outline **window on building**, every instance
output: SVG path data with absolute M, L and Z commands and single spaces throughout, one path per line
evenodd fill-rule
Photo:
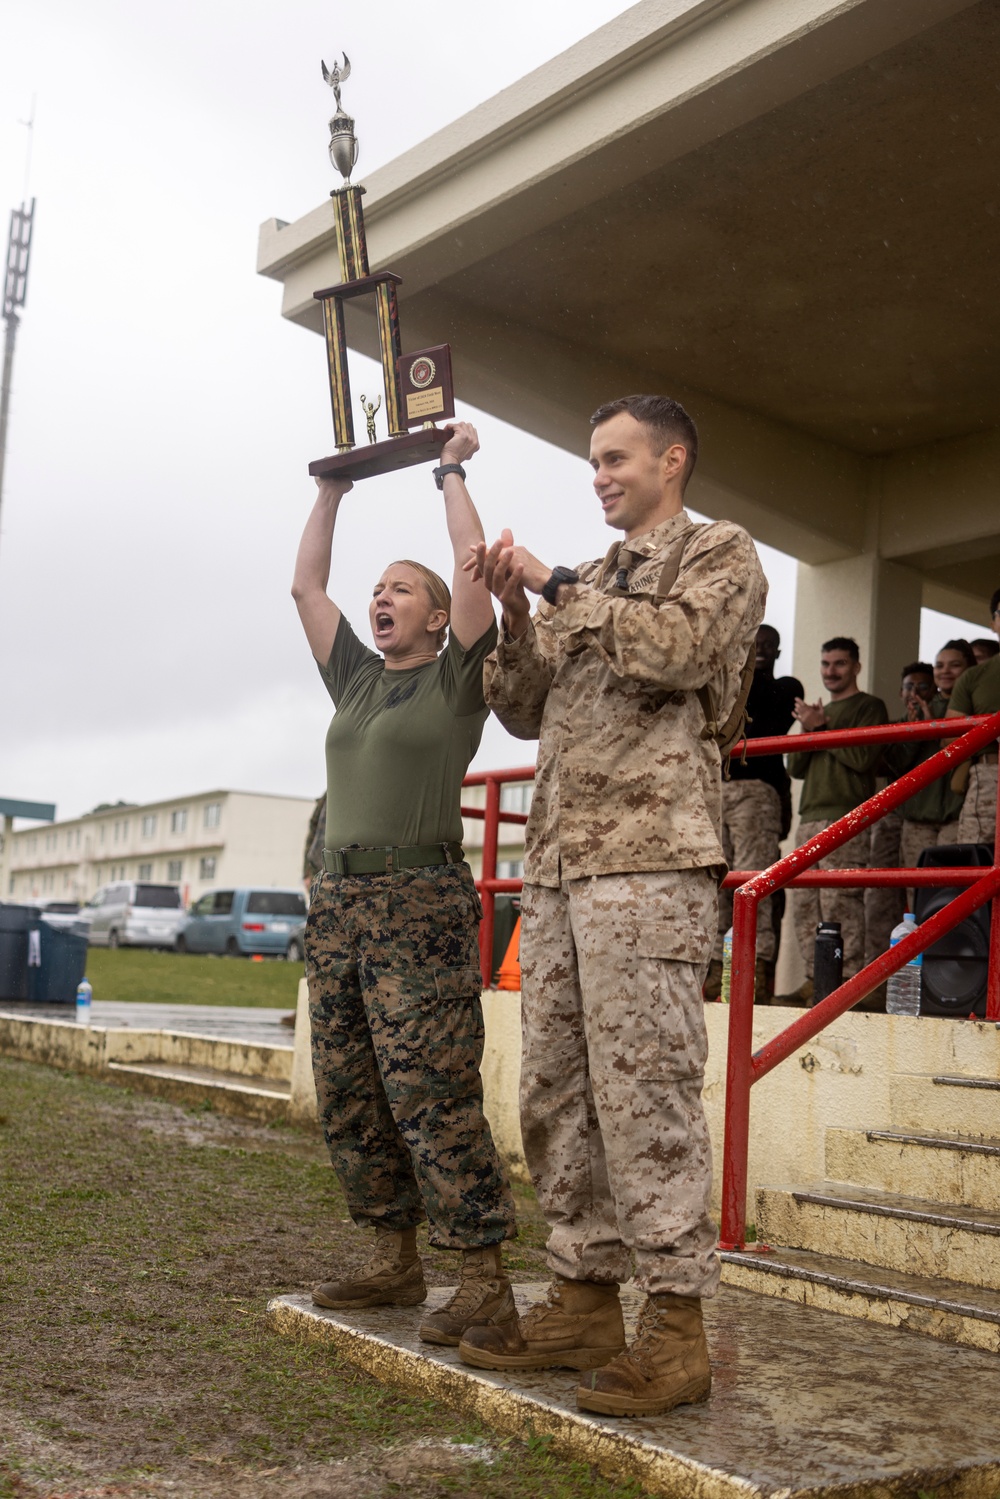
M 200 879 L 205 880 L 214 880 L 216 873 L 216 856 L 205 856 L 200 859 L 199 872 Z
M 122 819 L 122 838 L 123 840 L 127 839 L 129 832 L 129 819 Z
M 187 809 L 179 809 L 171 812 L 171 833 L 182 833 L 186 830 L 187 818 Z
M 54 887 L 54 874 L 48 873 L 43 876 L 42 887 L 44 891 L 52 890 Z
M 500 810 L 524 814 L 530 810 L 534 787 L 532 782 L 507 784 L 501 787 L 500 804 Z
M 151 862 L 147 862 L 138 864 L 138 879 L 148 881 L 152 879 L 153 866 Z
M 523 878 L 523 859 L 497 861 L 497 879 L 518 879 Z
M 213 829 L 218 827 L 220 823 L 221 811 L 221 805 L 218 801 L 204 805 L 203 824 L 206 829 Z
M 178 882 L 182 879 L 183 871 L 183 861 L 179 859 L 168 861 L 168 870 L 167 877 L 169 881 Z
M 99 842 L 103 843 L 105 840 L 105 825 L 101 824 L 99 828 Z
M 55 849 L 57 842 L 57 834 L 53 832 L 45 834 L 45 846 L 46 850 Z
M 9 894 L 14 894 L 15 888 L 15 877 L 12 873 L 9 878 Z
M 155 836 L 157 825 L 157 818 L 155 814 L 148 814 L 142 817 L 141 824 L 141 837 L 148 838 Z

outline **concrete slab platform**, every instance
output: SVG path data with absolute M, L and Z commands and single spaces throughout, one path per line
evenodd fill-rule
M 584 1415 L 575 1408 L 576 1375 L 558 1370 L 513 1376 L 466 1368 L 453 1350 L 422 1345 L 416 1334 L 423 1308 L 370 1310 L 349 1315 L 317 1309 L 306 1295 L 282 1296 L 268 1305 L 272 1324 L 284 1334 L 320 1340 L 377 1378 L 466 1412 L 507 1435 L 551 1437 L 553 1451 L 590 1463 L 610 1478 L 635 1480 L 652 1493 L 686 1499 L 877 1499 L 933 1489 L 938 1499 L 993 1499 L 1000 1490 L 1000 1413 L 996 1401 L 1000 1364 L 993 1355 L 943 1345 L 920 1335 L 851 1321 L 836 1315 L 727 1287 L 705 1308 L 715 1374 L 712 1397 L 705 1405 L 680 1407 L 662 1418 L 618 1419 Z M 520 1307 L 544 1293 L 541 1285 L 516 1287 Z M 624 1291 L 627 1326 L 634 1320 L 641 1297 Z M 426 1307 L 438 1305 L 451 1293 L 434 1288 Z
M 293 1029 L 281 1023 L 283 1017 L 293 1013 L 294 1005 L 283 1009 L 270 1008 L 176 1004 L 157 1004 L 123 1001 L 93 1001 L 91 1026 L 103 1028 L 131 1028 L 147 1031 L 161 1030 L 277 1046 L 291 1046 Z M 75 1023 L 75 1007 L 71 1004 L 36 1004 L 8 1000 L 0 1003 L 0 1014 L 18 1019 Z

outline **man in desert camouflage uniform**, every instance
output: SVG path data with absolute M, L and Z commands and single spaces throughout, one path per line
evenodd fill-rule
M 613 1414 L 654 1414 L 707 1396 L 711 1383 L 700 1300 L 715 1293 L 719 1274 L 709 1210 L 712 1159 L 701 1094 L 707 1046 L 701 989 L 716 929 L 718 881 L 725 867 L 720 840 L 720 754 L 697 691 L 708 686 L 718 723 L 730 714 L 763 611 L 767 587 L 750 536 L 733 524 L 694 525 L 681 499 L 696 456 L 697 434 L 685 410 L 668 399 L 643 395 L 604 405 L 592 417 L 594 486 L 608 524 L 626 533 L 603 561 L 554 571 L 513 542 L 509 532 L 475 559 L 503 608 L 503 637 L 485 669 L 487 702 L 511 733 L 540 740 L 536 787 L 527 828 L 521 938 L 523 1029 L 521 1108 L 525 1153 L 550 1229 L 548 1259 L 554 1278 L 546 1300 L 515 1323 L 468 1331 L 459 1346 L 462 1359 L 481 1368 L 518 1369 L 563 1366 L 587 1371 L 576 1394 L 580 1408 Z M 633 1273 L 647 1295 L 634 1344 L 626 1351 L 617 1287 Z M 532 619 L 526 589 L 544 599 Z

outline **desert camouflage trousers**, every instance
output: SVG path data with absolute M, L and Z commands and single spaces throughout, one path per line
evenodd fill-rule
M 776 789 L 763 781 L 737 780 L 722 783 L 722 844 L 727 863 L 731 869 L 760 870 L 767 868 L 780 857 L 781 801 Z M 773 923 L 773 901 L 770 897 L 757 903 L 756 958 L 770 962 L 775 958 L 776 941 Z M 718 931 L 712 956 L 721 963 L 723 956 L 723 939 L 733 919 L 733 891 L 720 889 L 718 899 Z
M 998 768 L 996 761 L 981 761 L 970 766 L 969 780 L 958 822 L 958 840 L 964 842 L 980 842 L 993 843 L 996 835 Z
M 799 888 L 791 892 L 794 925 L 808 977 L 813 978 L 814 948 L 817 926 L 822 921 L 840 922 L 844 947 L 843 974 L 845 979 L 858 973 L 864 965 L 865 939 L 865 912 L 863 889 L 842 887 L 833 889 Z M 871 829 L 865 829 L 812 867 L 820 869 L 866 868 L 870 865 Z M 802 846 L 830 826 L 830 822 L 820 820 L 799 823 L 797 846 Z
M 431 1242 L 445 1248 L 482 1247 L 514 1236 L 514 1210 L 509 1187 L 485 1118 L 480 1070 L 483 1030 L 477 937 L 480 906 L 468 865 L 460 864 L 374 875 L 336 876 L 324 873 L 313 883 L 305 939 L 314 1068 L 320 1117 L 331 1158 L 355 1222 L 377 1222 L 396 1231 L 428 1219 Z
M 710 1142 L 701 1097 L 707 1046 L 702 987 L 717 921 L 717 883 L 707 869 L 598 876 L 566 882 L 558 889 L 526 884 L 522 893 L 521 926 L 522 1025 L 521 1122 L 526 1158 L 550 1232 L 547 1246 L 549 1268 L 564 1277 L 610 1283 L 635 1277 L 639 1289 L 709 1297 L 717 1288 L 716 1232 L 709 1215 L 712 1167 Z

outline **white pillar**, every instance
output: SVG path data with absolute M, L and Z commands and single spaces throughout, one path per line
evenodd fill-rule
M 841 634 L 858 640 L 862 665 L 860 688 L 884 699 L 892 717 L 897 711 L 901 667 L 916 658 L 919 639 L 922 580 L 917 571 L 885 560 L 874 553 L 865 552 L 855 557 L 815 566 L 800 563 L 798 570 L 793 672 L 804 684 L 808 701 L 823 696 L 818 666 L 823 641 Z

